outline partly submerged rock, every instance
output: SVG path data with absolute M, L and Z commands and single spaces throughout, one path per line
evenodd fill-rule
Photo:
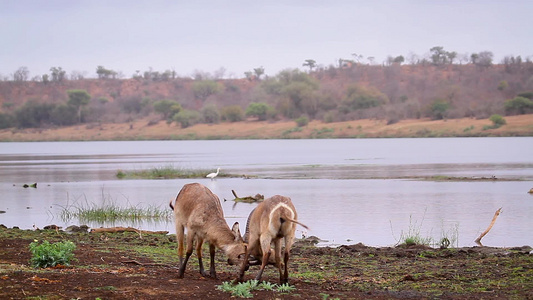
M 78 226 L 74 225 L 70 225 L 72 226 L 68 226 L 65 230 L 67 232 L 88 232 L 89 228 L 87 225 L 82 225 Z

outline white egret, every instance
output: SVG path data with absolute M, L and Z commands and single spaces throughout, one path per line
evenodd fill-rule
M 213 179 L 219 174 L 220 168 L 217 168 L 217 172 L 215 173 L 211 173 L 206 176 L 208 178 Z

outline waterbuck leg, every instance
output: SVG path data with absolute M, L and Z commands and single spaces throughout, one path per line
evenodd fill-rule
M 182 278 L 184 277 L 184 273 L 186 268 L 186 265 L 192 253 L 192 251 L 187 251 L 185 258 L 181 264 L 180 265 L 178 273 L 178 278 Z
M 197 238 L 197 242 L 196 249 L 198 260 L 199 265 L 200 273 L 203 277 L 207 277 L 207 275 L 204 268 L 202 257 L 202 251 L 203 239 Z
M 217 278 L 216 274 L 215 265 L 215 245 L 214 245 L 210 243 L 209 245 L 210 253 L 210 275 L 211 277 L 216 279 Z
M 185 259 L 184 259 L 182 264 L 181 264 L 178 272 L 178 276 L 179 278 L 183 278 L 186 267 L 186 265 L 189 259 L 192 254 L 193 250 L 193 245 L 194 237 L 196 237 L 192 234 L 187 234 L 187 247 Z
M 263 254 L 263 258 L 261 266 L 259 271 L 255 279 L 259 281 L 261 280 L 262 275 L 265 268 L 268 263 L 271 252 L 270 248 L 268 251 Z
M 288 283 L 288 267 L 289 255 L 290 255 L 288 250 L 287 249 L 284 253 L 284 273 L 283 277 L 280 277 L 280 283 L 283 284 Z
M 180 268 L 183 262 L 184 246 L 184 227 L 180 225 L 176 226 L 176 237 L 178 245 L 178 250 L 179 264 Z
M 245 255 L 244 259 L 241 265 L 239 274 L 238 281 L 241 282 L 243 281 L 244 274 L 245 272 L 248 268 L 248 262 L 250 254 L 250 252 L 246 248 Z
M 283 280 L 282 268 L 281 263 L 281 239 L 276 239 L 274 242 L 275 260 L 274 266 L 275 264 L 275 266 L 278 270 L 280 277 L 280 282 L 284 281 Z

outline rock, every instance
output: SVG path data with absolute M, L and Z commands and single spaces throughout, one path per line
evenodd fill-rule
M 72 226 L 68 226 L 65 230 L 67 232 L 88 232 L 89 228 L 87 225 L 75 226 L 77 225 L 70 225 Z
M 51 224 L 53 225 L 48 225 L 43 227 L 43 229 L 48 230 L 60 230 L 61 228 L 61 227 Z

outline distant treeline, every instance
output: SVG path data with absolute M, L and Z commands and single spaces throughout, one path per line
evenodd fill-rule
M 272 77 L 265 76 L 262 68 L 255 69 L 242 79 L 223 79 L 207 74 L 197 74 L 196 78 L 178 78 L 174 72 L 151 72 L 128 79 L 117 79 L 117 73 L 101 66 L 97 67 L 98 79 L 66 80 L 64 70 L 55 67 L 47 80 L 34 81 L 20 80 L 0 82 L 0 128 L 19 127 L 47 127 L 100 122 L 129 122 L 141 118 L 149 118 L 150 123 L 164 121 L 185 127 L 200 123 L 236 122 L 246 119 L 269 120 L 294 119 L 302 126 L 312 119 L 330 122 L 372 118 L 385 120 L 391 124 L 403 119 L 426 118 L 438 119 L 470 117 L 475 118 L 487 118 L 493 114 L 508 115 L 533 113 L 533 62 L 516 57 L 508 57 L 503 64 L 492 64 L 492 54 L 484 52 L 471 56 L 468 64 L 457 64 L 460 60 L 456 54 L 445 51 L 440 47 L 433 47 L 431 58 L 405 65 L 403 57 L 393 57 L 386 65 L 362 64 L 359 57 L 355 60 L 339 60 L 338 66 L 320 67 L 312 60 L 306 60 L 303 65 L 310 70 L 285 70 Z

